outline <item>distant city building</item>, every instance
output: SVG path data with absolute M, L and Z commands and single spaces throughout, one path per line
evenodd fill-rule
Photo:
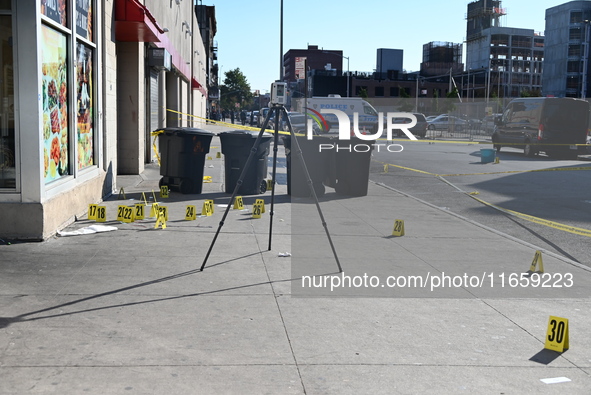
M 217 30 L 217 26 L 215 12 L 215 6 L 195 5 L 195 11 L 198 22 L 201 37 L 204 46 L 206 63 L 204 67 L 207 78 L 208 98 L 208 110 L 211 111 L 220 98 L 219 85 L 219 69 L 217 60 L 218 54 L 217 42 L 214 38 Z
M 308 90 L 308 96 L 312 96 L 312 86 L 315 86 L 318 92 L 314 95 L 340 94 L 343 98 L 347 96 L 347 78 L 343 73 L 342 65 L 344 57 L 342 50 L 325 50 L 320 48 L 316 45 L 308 45 L 308 49 L 291 49 L 286 52 L 283 58 L 284 76 L 284 81 L 288 82 L 293 97 L 299 97 L 303 96 L 305 91 Z M 309 76 L 309 81 L 306 81 L 306 76 Z
M 470 73 L 474 78 L 478 77 L 481 83 L 480 89 L 484 91 L 478 96 L 484 97 L 488 91 L 490 97 L 494 94 L 500 97 L 515 97 L 527 94 L 540 94 L 542 86 L 542 66 L 544 58 L 544 36 L 531 29 L 504 27 L 500 26 L 500 18 L 507 13 L 501 6 L 501 1 L 485 0 L 479 0 L 468 4 L 467 24 L 466 59 L 466 73 Z
M 379 73 L 381 77 L 385 78 L 388 76 L 392 77 L 392 76 L 403 72 L 403 50 L 397 49 L 377 48 L 376 69 L 376 73 Z
M 420 70 L 420 76 L 436 76 L 445 74 L 450 72 L 450 69 L 454 74 L 463 72 L 464 66 L 462 62 L 462 43 L 459 44 L 447 42 L 431 42 L 423 45 L 423 55 Z
M 317 45 L 308 45 L 308 49 L 291 49 L 285 53 L 283 58 L 284 76 L 284 80 L 290 82 L 295 82 L 299 79 L 303 79 L 306 71 L 315 70 L 320 70 L 337 75 L 342 74 L 343 51 L 339 50 L 329 50 L 319 49 Z
M 546 43 L 543 78 L 543 94 L 547 96 L 588 98 L 591 91 L 589 73 L 589 41 L 591 14 L 591 1 L 571 1 L 546 10 L 546 23 L 545 27 Z

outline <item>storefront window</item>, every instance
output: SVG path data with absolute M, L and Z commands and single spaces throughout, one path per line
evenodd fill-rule
M 42 82 L 43 119 L 44 165 L 44 178 L 46 183 L 53 181 L 69 173 L 68 104 L 68 93 L 67 78 L 68 74 L 67 61 L 67 44 L 65 35 L 47 26 L 42 26 Z
M 64 26 L 67 26 L 67 0 L 41 0 L 40 7 L 41 5 L 41 13 L 52 20 Z
M 77 137 L 78 159 L 78 169 L 84 168 L 94 164 L 94 154 L 93 141 L 94 136 L 93 117 L 94 110 L 93 101 L 93 79 L 92 68 L 93 60 L 92 55 L 93 53 L 91 48 L 79 43 L 76 50 L 77 54 L 77 62 L 76 66 L 77 70 Z
M 12 19 L 11 15 L 0 15 L 0 65 L 1 69 L 0 82 L 0 188 L 16 188 L 15 150 L 14 81 L 13 50 Z
M 76 0 L 76 34 L 89 41 L 93 41 L 92 32 L 92 0 Z

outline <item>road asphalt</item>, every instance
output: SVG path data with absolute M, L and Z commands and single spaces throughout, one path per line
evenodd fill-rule
M 533 394 L 591 394 L 591 271 L 587 268 L 381 184 L 369 182 L 367 196 L 341 196 L 329 187 L 317 206 L 313 199 L 287 195 L 284 146 L 278 146 L 278 171 L 272 222 L 270 217 L 271 193 L 243 196 L 245 210 L 235 209 L 225 188 L 224 163 L 219 138 L 215 136 L 205 162 L 202 194 L 183 194 L 172 189 L 168 198 L 159 197 L 159 165 L 151 163 L 140 176 L 119 176 L 114 196 L 101 203 L 108 215 L 104 224 L 88 218 L 87 212 L 53 238 L 43 242 L 0 244 L 0 394 Z M 117 221 L 118 206 L 131 206 L 146 199 L 148 215 L 154 199 L 168 210 L 165 229 L 151 217 L 129 223 Z M 184 219 L 189 205 L 201 213 L 206 200 L 213 200 L 213 214 Z M 265 212 L 253 219 L 252 211 L 256 198 L 265 200 Z M 229 128 L 208 124 L 203 128 L 217 133 Z M 539 253 L 533 275 L 528 269 Z M 403 224 L 404 234 L 392 235 Z M 232 207 L 221 225 L 228 203 Z M 200 270 L 211 246 L 204 270 Z

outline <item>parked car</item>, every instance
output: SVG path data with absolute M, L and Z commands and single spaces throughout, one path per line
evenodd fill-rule
M 496 128 L 492 136 L 493 147 L 498 151 L 503 147 L 522 148 L 526 156 L 533 156 L 543 151 L 549 156 L 575 158 L 586 153 L 585 145 L 587 140 L 589 125 L 590 107 L 587 101 L 571 98 L 560 98 L 538 97 L 513 99 L 506 107 L 501 118 L 497 122 Z
M 268 107 L 264 107 L 260 109 L 258 118 L 258 122 L 257 127 L 261 128 L 267 116 L 269 111 L 269 109 Z
M 295 133 L 301 133 L 305 134 L 307 131 L 307 118 L 305 114 L 298 112 L 287 112 L 292 128 Z M 319 134 L 320 128 L 316 123 L 312 123 L 314 134 Z M 284 131 L 288 131 L 287 123 L 283 120 L 279 128 Z
M 252 111 L 251 114 L 250 122 L 250 126 L 258 126 L 259 111 Z
M 424 115 L 420 113 L 413 113 L 417 121 L 416 125 L 408 130 L 416 137 L 425 138 L 427 131 L 428 127 L 428 123 Z M 411 118 L 393 118 L 392 122 L 398 124 L 407 123 L 411 123 Z M 405 136 L 404 132 L 398 129 L 394 131 L 397 137 Z
M 441 115 L 428 122 L 428 130 L 451 131 L 461 131 L 467 128 L 468 124 L 466 121 L 458 117 L 453 116 L 449 115 Z
M 485 133 L 490 134 L 491 134 L 491 136 L 495 129 L 495 119 L 501 118 L 502 114 L 494 114 L 486 116 L 485 116 L 482 121 L 482 129 Z

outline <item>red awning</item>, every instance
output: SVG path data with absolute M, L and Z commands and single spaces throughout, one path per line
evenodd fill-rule
M 201 83 L 200 84 L 196 78 L 197 77 L 192 77 L 191 82 L 191 88 L 195 90 L 196 89 L 200 91 L 204 96 L 207 96 L 207 91 L 203 86 Z
M 192 77 L 191 85 L 192 89 L 198 89 L 202 87 L 202 86 L 198 81 L 196 78 L 197 77 Z
M 136 0 L 116 0 L 115 5 L 115 36 L 117 41 L 140 42 L 160 42 L 160 35 L 165 32 L 158 24 L 154 17 L 147 8 Z

